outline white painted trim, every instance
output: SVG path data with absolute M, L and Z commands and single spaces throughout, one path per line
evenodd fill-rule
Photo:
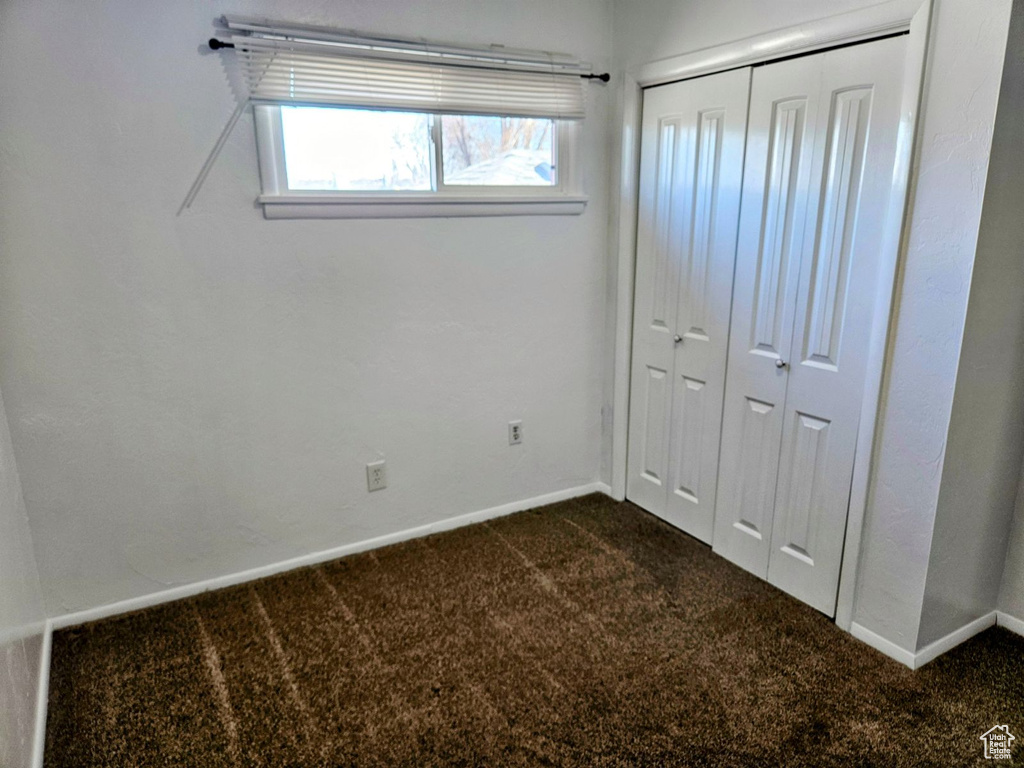
M 1019 635 L 1024 636 L 1024 620 L 1020 619 L 1001 611 L 997 611 L 997 625 L 1006 629 Z
M 915 664 L 914 669 L 918 669 L 943 654 L 983 631 L 997 624 L 997 611 L 992 611 L 954 631 L 919 650 L 915 656 Z
M 338 559 L 353 554 L 383 547 L 440 532 L 450 530 L 597 492 L 608 493 L 608 486 L 600 481 L 502 505 L 346 545 L 239 572 L 197 582 L 53 618 L 48 624 L 54 631 L 119 615 L 178 600 L 206 592 L 248 582 L 289 571 Z
M 618 285 L 612 426 L 612 497 L 625 499 L 629 400 L 638 191 L 642 87 L 698 76 L 848 42 L 855 42 L 895 32 L 909 31 L 907 59 L 904 75 L 904 99 L 886 234 L 885 275 L 877 299 L 857 448 L 835 619 L 839 627 L 852 633 L 857 571 L 865 515 L 868 504 L 871 476 L 890 327 L 896 301 L 896 276 L 904 249 L 905 223 L 909 219 L 911 191 L 916 179 L 917 137 L 933 0 L 891 0 L 886 3 L 654 62 L 624 76 L 618 228 Z
M 583 191 L 579 152 L 582 121 L 558 121 L 555 160 L 558 170 L 555 186 L 471 186 L 444 185 L 441 164 L 441 144 L 439 122 L 433 126 L 432 190 L 415 192 L 292 191 L 288 189 L 280 105 L 255 104 L 254 121 L 262 193 L 257 198 L 266 219 L 357 219 L 553 215 L 581 215 L 589 199 Z
M 787 56 L 808 53 L 835 45 L 860 41 L 909 30 L 912 19 L 921 7 L 921 0 L 892 0 L 873 6 L 820 19 L 652 62 L 638 69 L 636 79 L 642 87 L 647 87 L 769 61 Z
M 43 768 L 45 749 L 45 736 L 48 708 L 48 697 L 52 647 L 53 625 L 52 620 L 48 620 L 43 631 L 37 687 L 37 695 L 31 764 L 32 768 Z
M 915 654 L 853 621 L 850 628 L 850 632 L 854 637 L 887 656 L 912 669 L 915 669 Z
M 625 499 L 627 478 L 628 424 L 630 391 L 637 223 L 638 218 L 640 144 L 643 96 L 641 87 L 634 77 L 627 73 L 622 84 L 622 113 L 621 138 L 622 152 L 619 173 L 618 229 L 617 238 L 617 282 L 612 423 L 611 496 L 620 501 Z
M 915 652 L 911 652 L 855 622 L 851 624 L 850 633 L 856 638 L 913 670 L 918 669 L 979 633 L 997 624 L 997 611 L 992 611 L 972 621 L 956 630 Z M 1014 619 L 1020 624 L 1020 629 L 1024 631 L 1024 623 Z
M 419 197 L 399 195 L 262 195 L 256 201 L 263 206 L 265 219 L 329 219 L 406 218 L 547 215 L 579 215 L 584 212 L 588 199 L 586 195 L 520 195 L 504 197 L 482 195 L 473 197 L 450 194 L 432 194 Z

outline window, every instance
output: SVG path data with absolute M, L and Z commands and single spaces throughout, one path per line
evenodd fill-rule
M 444 186 L 483 186 L 550 187 L 557 186 L 557 122 L 550 119 L 459 115 L 441 117 L 441 155 Z
M 430 116 L 426 114 L 330 108 L 283 106 L 280 110 L 285 171 L 288 191 L 390 191 L 431 190 L 433 185 L 430 139 Z
M 565 55 L 504 48 L 462 48 L 420 41 L 366 36 L 320 27 L 271 23 L 261 19 L 223 18 L 254 106 L 262 188 L 259 199 L 268 217 L 339 217 L 580 213 L 584 205 L 576 159 L 577 138 L 585 112 L 582 79 L 590 72 L 587 66 Z
M 267 208 L 267 215 L 334 217 L 429 215 L 479 215 L 503 213 L 579 213 L 586 199 L 574 191 L 572 172 L 564 167 L 571 157 L 576 124 L 548 118 L 454 115 L 317 106 L 262 106 L 257 106 L 257 128 L 264 190 L 260 200 Z
M 557 187 L 557 121 L 549 119 L 482 116 L 438 116 L 419 113 L 393 112 L 337 108 L 281 106 L 280 111 L 282 151 L 288 191 L 435 191 L 448 187 Z M 435 141 L 439 127 L 441 142 Z

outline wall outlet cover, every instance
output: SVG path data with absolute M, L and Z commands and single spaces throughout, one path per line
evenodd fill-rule
M 373 462 L 366 465 L 368 490 L 371 492 L 381 490 L 387 487 L 387 479 L 386 464 L 384 460 Z
M 508 424 L 509 445 L 518 445 L 522 443 L 523 433 L 522 421 L 513 421 Z

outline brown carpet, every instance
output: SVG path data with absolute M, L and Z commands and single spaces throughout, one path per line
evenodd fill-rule
M 634 507 L 595 495 L 67 631 L 55 635 L 46 755 L 46 766 L 456 766 L 941 766 L 986 765 L 979 736 L 993 725 L 1006 723 L 1024 745 L 1024 639 L 993 628 L 914 674 L 840 631 L 824 617 L 724 561 L 703 546 Z

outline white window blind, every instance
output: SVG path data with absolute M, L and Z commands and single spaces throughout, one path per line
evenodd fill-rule
M 583 118 L 585 110 L 582 74 L 590 72 L 585 65 L 565 55 L 527 51 L 513 51 L 498 47 L 483 49 L 463 48 L 420 41 L 375 38 L 313 26 L 291 25 L 225 16 L 253 102 L 284 104 L 331 105 L 450 114 L 518 116 L 567 120 Z

